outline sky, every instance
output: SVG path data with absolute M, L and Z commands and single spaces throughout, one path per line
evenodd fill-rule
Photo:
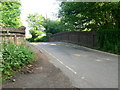
M 29 34 L 29 30 L 28 25 L 26 21 L 27 20 L 27 16 L 30 14 L 38 13 L 43 16 L 54 20 L 57 19 L 56 15 L 59 9 L 59 4 L 61 3 L 55 0 L 21 0 L 21 5 L 22 3 L 21 10 L 21 19 L 23 24 L 26 28 L 26 36 L 27 36 L 31 35 Z

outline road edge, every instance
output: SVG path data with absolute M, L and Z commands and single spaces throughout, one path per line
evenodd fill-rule
M 81 47 L 90 51 L 97 52 L 103 54 L 115 56 L 118 56 L 116 57 L 120 56 L 120 55 L 107 52 L 95 49 L 83 46 L 80 45 L 67 42 L 63 42 L 65 43 L 78 46 L 79 47 Z

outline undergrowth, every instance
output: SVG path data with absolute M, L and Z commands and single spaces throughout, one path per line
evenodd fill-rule
M 2 56 L 2 60 L 0 62 L 1 62 L 0 67 L 0 71 L 2 72 L 2 76 L 1 81 L 4 81 L 10 78 L 10 76 L 11 78 L 13 74 L 18 71 L 24 66 L 31 63 L 34 59 L 35 57 L 34 53 L 27 47 L 23 45 L 19 45 L 9 44 L 4 43 L 3 45 L 2 43 L 2 50 L 1 48 Z

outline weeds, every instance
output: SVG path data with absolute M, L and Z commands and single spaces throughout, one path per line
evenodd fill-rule
M 9 78 L 13 75 L 13 73 L 20 70 L 20 68 L 24 67 L 23 66 L 28 64 L 33 61 L 34 57 L 35 57 L 32 51 L 27 47 L 23 45 L 19 45 L 9 44 L 4 43 L 3 46 L 2 51 L 1 49 L 2 53 L 2 58 L 0 66 L 1 67 L 0 70 L 2 73 L 2 79 L 3 81 Z

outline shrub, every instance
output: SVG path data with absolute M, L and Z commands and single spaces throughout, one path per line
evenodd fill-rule
M 28 41 L 31 42 L 48 42 L 49 40 L 48 36 L 43 36 L 43 37 L 34 39 L 32 38 L 25 39 Z
M 49 41 L 47 36 L 45 36 L 41 38 L 34 40 L 37 42 L 48 42 Z
M 99 49 L 113 53 L 118 54 L 120 54 L 120 49 L 119 51 L 120 45 L 120 30 L 118 29 L 104 29 L 106 30 L 101 30 L 97 31 L 98 39 L 99 46 L 98 44 L 99 48 Z
M 28 64 L 33 61 L 34 55 L 32 51 L 30 50 L 29 49 L 29 48 L 23 45 L 6 44 L 4 42 L 2 50 L 2 57 L 1 64 L 2 62 L 1 66 L 2 68 L 0 69 L 2 72 L 2 76 L 3 80 L 5 80 L 12 76 L 12 74 L 16 71 L 17 71 L 25 65 Z

